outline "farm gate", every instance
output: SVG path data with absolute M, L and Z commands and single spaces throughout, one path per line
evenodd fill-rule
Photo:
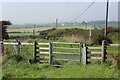
M 57 62 L 63 61 L 67 62 L 65 61 L 76 61 L 83 62 L 81 63 L 85 65 L 87 64 L 92 62 L 92 61 L 90 62 L 90 60 L 96 59 L 97 60 L 102 60 L 100 61 L 105 62 L 107 58 L 106 55 L 107 54 L 106 50 L 107 48 L 105 44 L 105 41 L 102 41 L 102 46 L 100 47 L 94 47 L 86 46 L 84 43 L 82 48 L 80 43 L 75 43 L 59 42 L 43 43 L 38 43 L 40 46 L 40 44 L 43 45 L 49 45 L 45 48 L 41 47 L 34 50 L 35 52 L 34 52 L 35 56 L 35 57 L 34 58 L 35 62 L 38 56 L 35 55 L 38 53 L 39 53 L 38 51 L 37 53 L 36 50 L 39 49 L 40 49 L 40 52 L 40 56 L 39 54 L 40 58 L 39 56 L 40 61 L 44 62 L 48 62 L 53 65 L 57 65 Z M 47 56 L 42 56 L 46 54 L 47 54 Z M 43 52 L 41 49 L 45 49 L 44 50 Z M 47 59 L 49 61 L 44 61 Z M 46 50 L 48 50 L 48 52 L 45 51 Z
M 36 41 L 33 43 L 21 43 L 18 41 L 12 43 L 6 42 L 2 43 L 2 45 L 7 45 L 11 44 L 15 46 L 17 55 L 19 55 L 20 47 L 20 45 L 31 45 L 35 48 L 33 48 L 34 50 L 33 55 L 35 64 L 37 62 L 44 63 L 48 63 L 52 65 L 56 65 L 56 62 L 63 61 L 77 61 L 81 62 L 82 60 L 82 64 L 86 64 L 90 62 L 91 59 L 96 59 L 100 60 L 99 59 L 103 61 L 101 62 L 105 62 L 106 60 L 106 53 L 107 55 L 105 41 L 102 41 L 102 46 L 100 47 L 94 47 L 86 46 L 84 43 L 83 46 L 79 43 L 74 43 L 62 42 L 58 42 L 42 43 L 37 43 Z M 95 51 L 95 50 L 99 50 L 100 51 Z
M 48 63 L 52 64 L 50 60 L 52 60 L 49 58 L 53 57 L 51 55 L 51 43 L 37 43 L 35 40 L 34 45 L 34 56 L 33 54 L 34 58 L 34 61 L 35 63 L 39 61 L 41 63 Z
M 55 65 L 57 64 L 54 62 L 58 61 L 80 61 L 81 47 L 80 43 L 73 43 L 59 42 L 42 43 L 40 43 L 34 42 L 34 62 L 37 63 L 35 62 L 40 61 L 42 63 L 46 63 L 44 62 L 48 63 L 48 62 L 53 65 Z
M 63 64 L 59 62 L 63 62 L 72 61 L 76 61 L 80 62 L 81 58 L 81 44 L 79 43 L 74 43 L 60 42 L 52 42 L 52 49 L 53 53 L 52 51 L 53 57 L 53 65 L 57 65 L 58 63 L 61 64 Z
M 106 53 L 107 46 L 106 48 L 105 40 L 102 41 L 102 46 L 100 47 L 93 47 L 87 46 L 84 44 L 83 43 L 82 54 L 82 64 L 86 64 L 85 65 L 92 62 L 90 61 L 94 59 L 101 60 L 102 62 L 106 62 L 107 56 L 106 58 L 107 51 Z

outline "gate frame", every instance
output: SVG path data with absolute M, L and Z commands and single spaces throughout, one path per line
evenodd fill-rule
M 87 59 L 91 58 L 91 55 L 89 58 L 88 54 L 92 54 L 88 52 L 88 48 L 90 47 L 88 47 L 84 44 L 83 43 L 82 54 L 82 64 L 85 65 L 92 62 L 87 61 L 89 60 Z M 107 54 L 106 49 L 107 48 L 106 45 L 106 40 L 104 40 L 102 41 L 102 45 L 101 49 L 102 47 L 102 52 L 99 54 L 101 54 L 102 62 L 105 63 L 107 58 L 106 55 Z M 97 48 L 98 49 L 100 47 L 91 47 L 93 48 Z M 98 59 L 100 58 L 95 57 L 94 58 Z M 100 52 L 95 52 L 98 53 Z

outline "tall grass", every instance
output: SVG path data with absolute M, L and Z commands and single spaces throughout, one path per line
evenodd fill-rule
M 80 62 L 73 62 L 75 61 L 71 62 L 67 62 L 62 65 L 64 67 L 58 68 L 51 66 L 53 65 L 46 64 L 42 64 L 40 63 L 34 64 L 30 62 L 30 58 L 32 61 L 33 57 L 33 50 L 32 46 L 22 46 L 21 49 L 20 56 L 22 57 L 19 62 L 16 58 L 15 53 L 13 49 L 14 48 L 10 46 L 6 46 L 6 56 L 3 57 L 7 57 L 6 58 L 3 64 L 3 72 L 2 77 L 5 78 L 118 78 L 118 71 L 116 62 L 113 61 L 111 64 L 105 63 L 107 64 L 98 64 L 100 63 L 95 64 L 91 64 L 84 66 L 86 65 L 81 65 Z M 111 53 L 113 50 L 114 49 L 116 50 L 116 48 L 111 48 L 109 49 L 109 53 L 113 54 L 115 53 Z
M 86 41 L 87 40 L 83 37 L 85 36 L 81 36 L 79 37 L 75 35 L 70 35 L 72 36 L 64 36 L 62 39 L 68 42 L 70 41 L 73 42 L 82 42 L 82 43 Z
M 74 62 L 70 62 L 65 64 L 64 67 L 60 68 L 56 68 L 51 66 L 47 64 L 29 64 L 21 62 L 20 63 L 13 65 L 8 65 L 10 66 L 5 69 L 4 67 L 3 76 L 5 78 L 9 78 L 7 77 L 12 78 L 10 77 L 15 78 L 118 78 L 118 71 L 115 69 L 108 67 L 107 65 L 101 64 L 97 65 L 99 64 L 93 64 L 85 66 Z

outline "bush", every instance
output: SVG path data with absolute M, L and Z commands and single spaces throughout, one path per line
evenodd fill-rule
M 112 32 L 119 32 L 119 30 L 117 28 L 109 27 L 107 29 L 107 34 L 108 34 Z M 102 34 L 103 32 L 104 34 L 105 29 L 104 28 L 100 30 Z
M 117 28 L 109 27 L 108 28 L 108 33 L 113 32 L 118 32 L 118 29 Z
M 94 44 L 95 44 L 99 45 L 97 44 L 102 45 L 102 41 L 105 40 L 108 42 L 105 44 L 111 44 L 112 43 L 111 39 L 103 35 L 97 35 L 99 36 L 95 39 Z

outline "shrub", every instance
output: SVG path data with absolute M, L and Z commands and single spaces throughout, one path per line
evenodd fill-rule
M 107 29 L 107 34 L 111 33 L 112 32 L 118 32 L 119 30 L 117 28 L 109 27 Z M 102 34 L 103 32 L 104 34 L 105 29 L 104 28 L 100 30 Z
M 118 32 L 118 29 L 117 28 L 109 27 L 108 30 L 109 32 L 107 33 L 114 32 Z
M 102 41 L 105 40 L 108 42 L 105 44 L 109 44 L 112 43 L 111 39 L 103 35 L 97 35 L 99 36 L 95 39 L 94 44 L 97 44 L 102 45 Z

